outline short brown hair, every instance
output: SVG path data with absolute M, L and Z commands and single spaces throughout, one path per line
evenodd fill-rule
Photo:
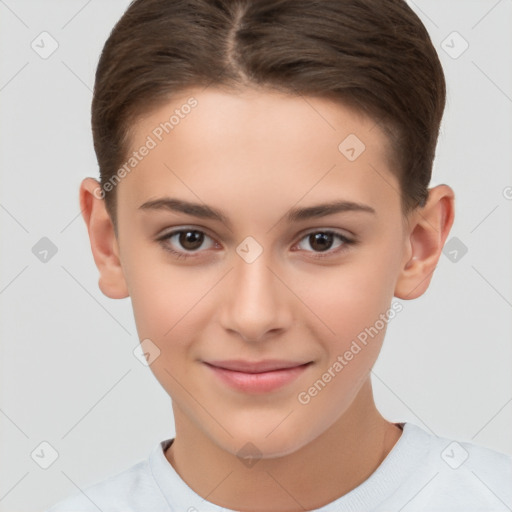
M 139 117 L 164 104 L 174 95 L 192 87 L 213 85 L 225 88 L 265 87 L 287 93 L 325 97 L 356 108 L 380 124 L 389 137 L 393 166 L 400 183 L 403 209 L 407 211 L 425 203 L 446 95 L 444 74 L 438 56 L 424 25 L 404 0 L 133 0 L 112 31 L 105 44 L 97 67 L 92 105 L 92 125 L 94 145 L 100 169 L 102 189 L 126 159 L 130 144 L 130 131 Z M 108 210 L 115 224 L 115 189 L 104 194 Z

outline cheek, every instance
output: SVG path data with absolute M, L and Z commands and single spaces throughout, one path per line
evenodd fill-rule
M 215 283 L 215 276 L 212 272 L 197 266 L 178 265 L 167 252 L 156 243 L 144 239 L 144 235 L 127 232 L 121 248 L 124 272 L 128 286 L 136 323 L 140 338 L 155 338 L 156 344 L 163 343 L 164 338 L 173 335 L 183 321 L 188 321 L 188 312 L 193 311 L 209 288 Z
M 184 337 L 183 329 L 188 325 L 200 306 L 203 297 L 213 285 L 212 277 L 192 275 L 187 271 L 172 269 L 170 265 L 168 267 L 162 266 L 157 266 L 132 275 L 133 279 L 131 283 L 131 299 L 138 331 L 140 336 L 155 337 L 155 342 L 159 344 L 171 339 L 175 340 Z
M 201 299 L 211 286 L 208 278 L 193 278 L 185 272 L 164 265 L 153 267 L 133 274 L 132 288 L 133 294 L 131 298 L 135 321 L 140 341 L 150 339 L 159 350 L 158 355 L 151 364 L 150 369 L 169 395 L 184 406 L 187 402 L 187 395 L 181 386 L 191 377 L 184 373 L 186 360 L 188 365 L 194 358 L 191 351 L 195 347 L 194 343 L 199 337 L 203 328 L 201 315 L 202 307 Z M 193 384 L 187 383 L 187 389 L 190 393 L 194 390 Z
M 310 283 L 308 298 L 311 309 L 316 312 L 322 321 L 314 323 L 320 326 L 314 336 L 323 347 L 323 356 L 319 361 L 317 371 L 301 390 L 297 396 L 297 401 L 306 413 L 306 421 L 313 421 L 313 416 L 322 415 L 326 424 L 334 421 L 348 408 L 367 379 L 380 353 L 388 321 L 396 315 L 391 306 L 393 291 L 392 280 L 387 272 L 392 273 L 394 257 L 386 258 L 384 254 L 378 264 L 363 258 L 356 264 L 339 267 L 324 279 Z
M 358 260 L 332 268 L 324 268 L 315 275 L 302 280 L 300 287 L 303 291 L 305 297 L 304 302 L 316 314 L 323 325 L 322 334 L 328 334 L 328 339 L 336 339 L 342 346 L 355 337 L 363 330 L 372 325 L 389 309 L 394 289 L 394 279 L 396 275 L 396 257 L 381 252 L 381 256 L 378 260 L 374 257 L 369 257 L 362 254 Z

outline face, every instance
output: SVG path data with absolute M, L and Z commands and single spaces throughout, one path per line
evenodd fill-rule
M 367 380 L 381 348 L 387 319 L 398 276 L 404 264 L 406 238 L 398 191 L 400 186 L 388 163 L 388 142 L 378 125 L 343 106 L 325 99 L 296 97 L 252 90 L 233 94 L 210 88 L 203 91 L 191 90 L 141 120 L 133 127 L 132 150 L 151 147 L 118 185 L 118 245 L 123 274 L 131 299 L 140 340 L 151 340 L 149 351 L 159 355 L 149 366 L 172 399 L 176 420 L 201 432 L 218 446 L 233 453 L 251 441 L 266 458 L 291 453 L 323 434 L 343 415 Z M 258 362 L 276 360 L 295 369 L 251 374 L 213 367 L 212 363 L 229 366 L 226 361 Z M 168 134 L 162 126 L 178 108 L 180 114 Z M 198 102 L 191 108 L 182 108 L 191 96 Z M 319 205 L 334 204 L 342 205 L 328 211 Z

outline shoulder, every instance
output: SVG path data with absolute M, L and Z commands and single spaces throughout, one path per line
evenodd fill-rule
M 432 510 L 499 511 L 511 510 L 512 504 L 512 456 L 472 443 L 434 435 L 413 424 L 407 424 L 413 442 L 417 438 L 428 445 L 427 456 L 420 472 L 424 488 L 417 488 L 418 495 Z
M 45 512 L 97 512 L 101 510 L 108 512 L 127 512 L 133 510 L 151 510 L 157 512 L 169 511 L 161 500 L 161 495 L 151 475 L 151 470 L 147 461 L 141 461 L 131 467 L 104 480 L 88 486 L 59 502 Z

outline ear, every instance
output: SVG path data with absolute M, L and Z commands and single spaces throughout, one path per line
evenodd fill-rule
M 80 188 L 80 205 L 83 217 L 87 226 L 93 257 L 100 273 L 99 284 L 100 289 L 107 297 L 115 299 L 124 298 L 129 295 L 123 272 L 119 255 L 119 248 L 112 221 L 109 215 L 103 198 L 104 194 L 98 181 L 92 178 L 87 178 L 82 181 Z
M 454 192 L 448 185 L 439 185 L 429 190 L 429 196 L 425 206 L 411 212 L 407 231 L 406 248 L 402 269 L 397 280 L 394 295 L 401 299 L 413 299 L 419 297 L 427 290 L 441 254 L 444 244 L 452 226 L 454 218 Z

